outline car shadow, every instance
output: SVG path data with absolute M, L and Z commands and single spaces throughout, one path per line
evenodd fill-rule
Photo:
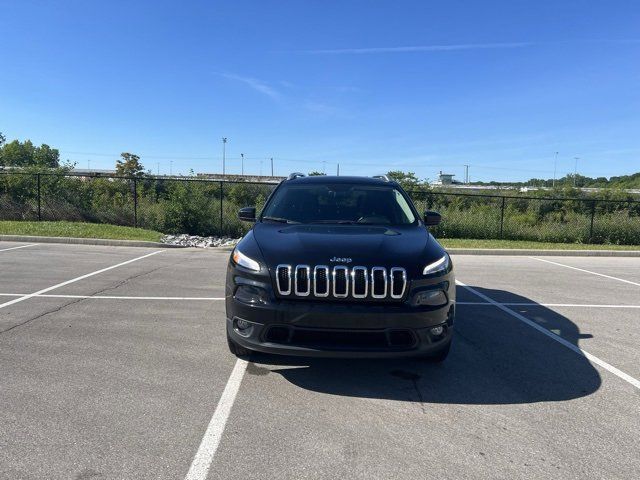
M 588 395 L 596 391 L 601 383 L 600 375 L 586 358 L 556 342 L 493 305 L 465 305 L 464 302 L 483 302 L 480 298 L 459 288 L 455 336 L 449 357 L 442 364 L 433 364 L 421 359 L 324 359 L 282 356 L 254 353 L 247 371 L 249 375 L 278 374 L 296 386 L 312 391 L 334 395 L 431 403 L 468 404 L 512 404 L 568 400 Z M 581 332 L 571 320 L 524 297 L 506 291 L 472 287 L 478 291 L 499 302 L 536 304 L 509 307 L 557 334 L 574 345 L 590 335 Z

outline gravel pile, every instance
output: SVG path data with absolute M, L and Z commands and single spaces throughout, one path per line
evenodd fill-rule
M 240 238 L 222 237 L 204 237 L 185 234 L 179 235 L 166 235 L 162 237 L 161 242 L 167 244 L 201 248 L 218 247 L 224 247 L 233 246 L 237 244 Z

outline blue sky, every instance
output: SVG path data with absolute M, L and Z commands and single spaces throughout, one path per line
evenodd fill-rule
M 221 171 L 222 137 L 227 137 L 228 171 L 240 172 L 240 153 L 245 153 L 245 172 L 268 174 L 270 157 L 274 157 L 276 175 L 296 170 L 335 170 L 338 162 L 342 174 L 372 174 L 394 169 L 413 171 L 420 177 L 434 179 L 441 168 L 462 178 L 464 165 L 469 163 L 471 180 L 516 180 L 553 176 L 554 152 L 558 151 L 558 177 L 573 170 L 576 156 L 580 173 L 592 176 L 610 176 L 640 171 L 640 3 L 636 1 L 418 1 L 291 1 L 60 1 L 0 0 L 0 130 L 10 139 L 28 139 L 60 148 L 63 158 L 78 162 L 78 167 L 111 168 L 122 150 L 140 154 L 145 167 L 168 174 L 171 158 L 174 173 Z

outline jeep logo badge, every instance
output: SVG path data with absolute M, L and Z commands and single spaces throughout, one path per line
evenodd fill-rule
M 350 263 L 352 262 L 352 258 L 344 257 L 335 257 L 335 256 L 329 260 L 331 261 L 329 262 L 336 263 Z

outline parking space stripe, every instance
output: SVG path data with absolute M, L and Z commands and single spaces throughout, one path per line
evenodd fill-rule
M 56 289 L 85 279 L 104 272 L 129 264 L 162 252 L 165 250 L 158 250 L 142 256 L 123 262 L 77 277 L 29 294 L 27 294 L 4 303 L 0 304 L 0 309 L 32 298 Z
M 461 286 L 470 292 L 524 323 L 576 353 L 587 358 L 592 362 L 596 364 L 627 382 L 638 389 L 640 389 L 640 381 L 584 350 L 534 322 L 508 307 L 499 303 L 486 295 L 456 279 L 456 284 Z
M 587 273 L 618 281 L 637 286 L 640 286 L 640 283 L 631 281 L 624 279 L 607 275 L 576 267 L 548 260 L 530 256 L 528 258 L 547 263 L 567 268 Z
M 198 450 L 194 457 L 189 470 L 184 480 L 205 480 L 207 476 L 223 433 L 242 380 L 248 364 L 246 360 L 238 358 L 220 399 L 201 442 Z
M 569 304 L 549 303 L 527 302 L 496 302 L 501 305 L 508 306 L 526 306 L 559 307 L 573 307 L 596 308 L 621 308 L 640 309 L 640 305 L 628 305 L 620 304 L 616 305 L 602 304 Z M 455 302 L 459 305 L 488 306 L 492 306 L 493 304 L 486 302 Z
M 13 250 L 25 248 L 35 246 L 39 244 L 27 244 L 29 245 L 24 245 L 13 247 L 8 248 L 0 249 L 0 252 L 8 251 Z
M 155 300 L 178 301 L 220 301 L 226 299 L 223 297 L 173 297 L 151 296 L 123 296 L 101 295 L 76 295 L 54 294 L 30 294 L 32 298 L 38 297 L 47 298 L 59 298 L 82 299 L 103 299 L 126 300 Z M 30 295 L 28 294 L 0 293 L 0 296 L 18 297 Z

